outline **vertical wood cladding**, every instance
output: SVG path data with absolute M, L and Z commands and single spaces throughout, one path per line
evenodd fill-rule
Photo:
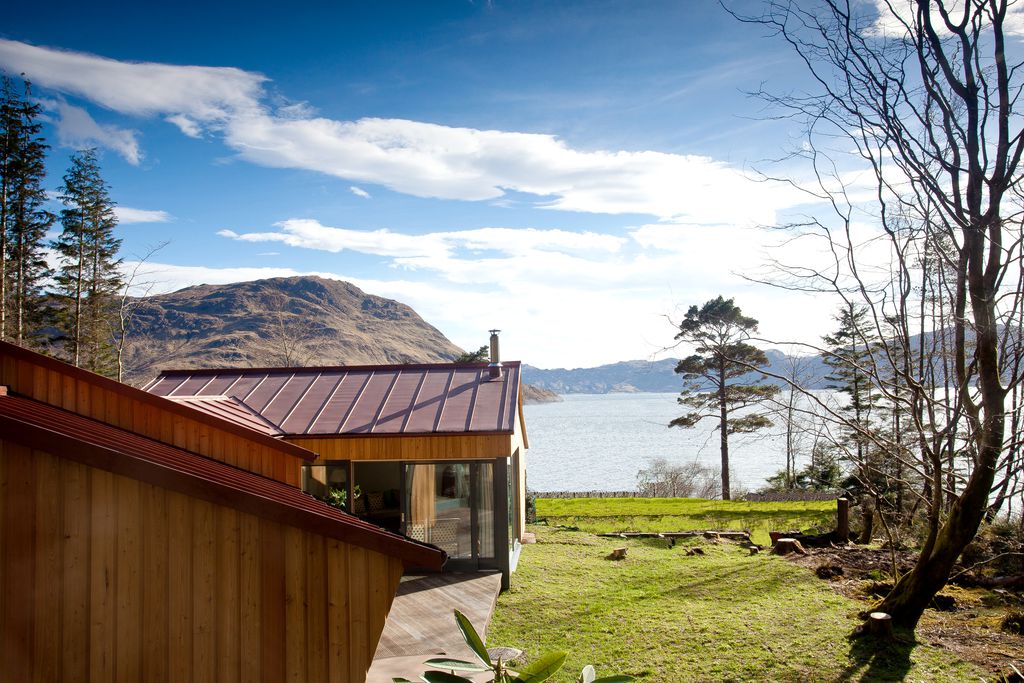
M 46 358 L 17 358 L 11 354 L 27 352 L 0 347 L 0 384 L 19 394 L 173 446 L 295 486 L 300 487 L 302 459 L 227 429 L 217 427 L 202 415 L 188 416 L 194 409 L 182 405 L 170 410 L 156 405 L 150 395 Z
M 403 570 L 398 559 L 318 535 L 0 440 L 0 681 L 363 681 Z

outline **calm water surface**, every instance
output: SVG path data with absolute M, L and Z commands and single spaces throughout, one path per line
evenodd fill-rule
M 636 394 L 568 394 L 561 403 L 526 405 L 524 411 L 530 447 L 527 453 L 527 475 L 529 488 L 538 491 L 634 490 L 637 474 L 651 459 L 661 457 L 676 463 L 698 462 L 717 467 L 720 462 L 718 434 L 713 421 L 704 420 L 696 429 L 668 428 L 668 422 L 685 411 L 676 402 L 677 394 L 640 393 Z M 759 488 L 766 478 L 785 468 L 784 441 L 776 429 L 753 435 L 734 435 L 729 439 L 734 490 L 740 485 L 751 490 Z

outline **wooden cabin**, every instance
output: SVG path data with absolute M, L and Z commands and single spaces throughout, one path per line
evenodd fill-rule
M 187 370 L 162 372 L 145 390 L 212 415 L 227 417 L 229 412 L 248 425 L 259 419 L 259 429 L 316 453 L 319 459 L 304 465 L 303 489 L 323 499 L 332 499 L 354 515 L 385 528 L 443 548 L 449 557 L 446 570 L 496 569 L 502 571 L 505 588 L 517 558 L 525 522 L 525 452 L 527 442 L 522 413 L 520 362 L 494 363 Z
M 244 410 L 231 421 L 106 379 L 0 341 L 0 669 L 3 681 L 364 681 L 404 568 L 443 566 L 444 551 L 393 534 L 321 502 L 299 489 L 303 468 L 316 460 L 313 452 L 246 424 Z

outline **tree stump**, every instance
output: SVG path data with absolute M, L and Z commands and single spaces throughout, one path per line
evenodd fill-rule
M 613 560 L 622 560 L 626 558 L 627 552 L 627 547 L 614 548 L 611 553 L 608 557 L 608 559 Z
M 786 555 L 794 552 L 805 556 L 807 552 L 798 540 L 791 538 L 779 538 L 772 549 L 772 554 L 779 555 Z
M 881 612 L 871 612 L 865 625 L 866 627 L 865 632 L 880 639 L 890 640 L 894 638 L 892 619 L 889 614 Z
M 837 525 L 836 532 L 839 542 L 844 543 L 848 542 L 850 536 L 849 513 L 849 500 L 844 497 L 837 499 Z
M 760 549 L 759 547 L 755 545 L 751 545 L 750 547 L 749 545 L 749 553 L 751 556 L 755 555 L 759 553 Z

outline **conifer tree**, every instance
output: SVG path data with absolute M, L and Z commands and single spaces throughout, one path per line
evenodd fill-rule
M 7 195 L 9 206 L 7 210 L 7 248 L 8 264 L 5 269 L 10 285 L 10 336 L 15 343 L 25 345 L 38 331 L 44 320 L 45 312 L 43 285 L 51 273 L 45 255 L 45 237 L 55 218 L 44 206 L 47 198 L 43 183 L 45 176 L 45 155 L 48 147 L 40 134 L 41 125 L 37 120 L 41 107 L 31 102 L 30 83 L 26 81 L 24 96 L 14 102 L 15 115 L 11 120 L 17 127 L 14 137 L 15 149 L 7 168 L 10 178 Z
M 822 338 L 828 349 L 823 359 L 832 372 L 825 378 L 830 382 L 830 387 L 846 395 L 848 401 L 841 411 L 845 416 L 843 428 L 855 448 L 855 455 L 851 453 L 857 463 L 864 463 L 869 444 L 867 435 L 871 434 L 871 417 L 879 397 L 871 379 L 875 375 L 871 347 L 877 340 L 874 327 L 865 308 L 851 303 L 841 308 L 835 319 L 838 325 L 834 332 Z
M 691 306 L 686 314 L 675 340 L 693 344 L 697 353 L 680 361 L 674 371 L 683 375 L 684 388 L 677 402 L 694 410 L 671 421 L 670 426 L 692 428 L 705 418 L 717 419 L 720 435 L 722 500 L 730 500 L 729 455 L 729 435 L 753 432 L 772 425 L 766 414 L 746 410 L 760 404 L 778 392 L 778 387 L 760 383 L 765 378 L 754 370 L 769 363 L 766 355 L 747 341 L 757 329 L 758 321 L 743 315 L 732 299 L 726 300 L 720 296 L 705 303 L 703 307 Z
M 0 139 L 0 339 L 7 339 L 8 289 L 8 263 L 9 255 L 8 232 L 8 215 L 10 187 L 12 183 L 11 171 L 16 153 L 16 143 L 19 118 L 17 114 L 16 97 L 12 80 L 5 75 L 0 83 Z
M 61 304 L 61 322 L 65 352 L 72 364 L 109 375 L 114 369 L 112 334 L 118 292 L 124 281 L 119 269 L 121 261 L 117 256 L 121 241 L 114 236 L 116 218 L 108 187 L 102 176 L 95 148 L 74 153 L 59 196 L 65 207 L 61 212 L 62 233 L 53 246 L 59 255 L 60 263 L 55 279 Z

